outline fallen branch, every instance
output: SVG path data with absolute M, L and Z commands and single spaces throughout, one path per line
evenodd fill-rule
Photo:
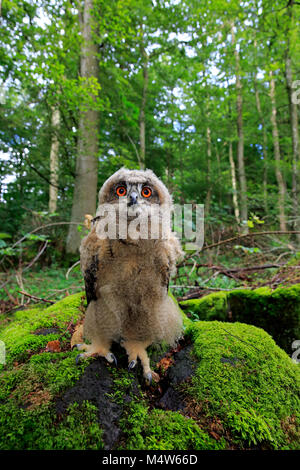
M 169 287 L 174 289 L 178 288 L 179 289 L 184 288 L 200 290 L 222 291 L 228 291 L 246 289 L 251 290 L 255 288 L 250 287 L 247 288 L 243 287 L 238 287 L 226 289 L 227 288 L 218 288 L 208 287 L 205 285 L 199 286 L 195 286 L 177 285 L 173 285 Z
M 285 267 L 287 265 L 284 263 L 279 264 L 277 263 L 273 263 L 262 265 L 258 265 L 246 267 L 242 267 L 228 268 L 220 266 L 215 265 L 203 264 L 200 263 L 196 265 L 197 269 L 203 267 L 207 268 L 208 269 L 216 270 L 223 274 L 224 273 L 235 273 L 251 271 L 257 271 L 266 269 L 275 268 Z M 185 265 L 188 266 L 192 264 L 190 264 Z
M 230 242 L 249 237 L 265 235 L 274 235 L 295 234 L 300 234 L 300 231 L 266 231 L 264 232 L 254 232 L 245 234 L 241 234 L 231 238 L 230 239 L 222 240 L 213 244 L 204 246 L 201 251 L 208 249 L 210 249 L 220 245 L 230 243 Z
M 193 253 L 185 257 L 185 259 L 178 264 L 177 263 L 177 267 L 180 267 L 185 265 L 185 260 L 189 259 L 192 257 L 199 255 L 199 253 L 209 249 L 215 248 L 215 247 L 233 242 L 242 239 L 249 237 L 252 237 L 266 235 L 281 235 L 296 234 L 300 234 L 300 231 L 267 231 L 263 232 L 255 232 L 244 234 L 240 234 L 234 237 L 224 240 L 202 247 L 202 249 L 195 253 Z
M 33 299 L 34 300 L 40 301 L 52 304 L 56 303 L 55 302 L 42 298 L 40 298 L 36 296 L 35 296 L 23 291 L 16 291 L 19 293 L 23 295 L 24 296 L 26 296 Z

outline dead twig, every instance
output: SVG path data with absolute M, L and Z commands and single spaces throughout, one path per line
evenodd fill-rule
M 4 285 L 4 290 L 6 294 L 13 304 L 14 303 L 15 305 L 19 305 L 19 304 L 18 300 L 14 298 L 5 286 Z
M 51 223 L 40 226 L 29 232 L 24 236 L 12 245 L 12 248 L 14 248 L 19 244 L 26 240 L 29 235 L 36 233 L 36 232 L 49 227 L 60 225 L 83 225 L 82 223 L 72 222 L 54 222 L 56 223 Z
M 80 264 L 80 260 L 79 260 L 73 264 L 68 270 L 65 276 L 66 278 L 67 280 L 72 269 L 76 267 L 76 266 Z
M 34 258 L 23 270 L 24 271 L 28 270 L 29 268 L 33 266 L 33 265 L 40 257 L 47 247 L 48 243 L 47 239 L 44 244 L 38 253 Z
M 22 271 L 23 272 L 27 270 L 33 266 L 33 265 L 40 257 L 45 250 L 48 244 L 48 241 L 46 241 L 38 253 L 33 259 Z M 17 282 L 20 288 L 23 289 L 22 280 L 22 276 L 20 273 L 20 271 L 18 271 L 15 276 L 16 276 Z M 8 284 L 13 276 L 12 274 L 1 286 L 0 284 L 0 289 L 1 289 L 7 284 Z
M 40 297 L 35 296 L 23 291 L 19 290 L 20 291 L 16 291 L 21 294 L 23 295 L 21 296 L 26 296 L 34 300 L 39 301 L 45 302 L 48 303 L 53 304 L 56 302 L 52 301 L 42 298 L 38 298 Z

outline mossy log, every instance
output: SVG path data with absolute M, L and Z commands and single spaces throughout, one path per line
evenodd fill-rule
M 257 326 L 262 328 L 270 334 L 279 346 L 285 350 L 290 355 L 292 351 L 292 343 L 296 340 L 300 340 L 300 284 L 295 285 L 287 288 L 277 288 L 275 291 L 265 287 L 252 290 L 241 289 L 228 292 L 220 292 L 211 294 L 199 299 L 188 300 L 180 303 L 181 308 L 188 314 L 192 315 L 193 319 L 206 320 L 218 320 L 228 322 L 240 322 Z

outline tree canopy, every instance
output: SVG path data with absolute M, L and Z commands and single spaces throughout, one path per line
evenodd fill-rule
M 53 210 L 49 205 L 49 186 L 54 187 L 54 214 L 61 220 L 78 220 L 84 211 L 90 212 L 97 202 L 74 213 L 79 203 L 75 196 L 80 172 L 80 155 L 88 156 L 97 174 L 93 183 L 87 179 L 82 194 L 91 193 L 91 199 L 95 201 L 97 190 L 110 174 L 122 166 L 133 168 L 150 168 L 164 180 L 178 202 L 205 203 L 206 228 L 244 230 L 262 221 L 271 228 L 299 229 L 299 79 L 299 4 L 293 0 L 253 0 L 242 2 L 235 0 L 175 1 L 114 0 L 110 2 L 82 0 L 25 1 L 3 0 L 1 13 L 0 88 L 0 213 L 3 231 L 13 235 L 23 233 L 27 218 L 34 211 L 50 215 Z M 57 154 L 55 164 L 50 162 L 53 152 Z M 53 118 L 55 112 L 59 113 L 55 124 Z M 88 139 L 85 133 L 89 127 L 90 133 Z

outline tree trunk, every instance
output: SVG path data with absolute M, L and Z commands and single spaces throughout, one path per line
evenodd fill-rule
M 292 71 L 291 58 L 289 48 L 289 42 L 288 47 L 286 55 L 285 68 L 286 84 L 289 102 L 290 121 L 292 140 L 292 195 L 293 217 L 293 230 L 300 230 L 299 210 L 298 191 L 298 164 L 300 160 L 299 134 L 298 123 L 298 110 L 297 104 L 292 98 L 293 93 L 292 82 L 293 84 Z M 300 234 L 297 237 L 300 242 Z
M 139 118 L 139 124 L 140 144 L 139 165 L 141 170 L 145 170 L 146 139 L 145 122 L 145 113 L 147 96 L 149 79 L 148 66 L 148 61 L 149 59 L 144 47 L 143 38 L 143 30 L 141 25 L 141 45 L 140 49 L 143 62 L 143 80 L 142 97 Z
M 254 77 L 254 84 L 256 104 L 258 114 L 260 122 L 262 126 L 263 136 L 262 153 L 264 165 L 263 170 L 263 192 L 264 208 L 267 215 L 268 211 L 267 188 L 267 179 L 268 175 L 267 158 L 268 158 L 267 151 L 268 138 L 267 137 L 266 125 L 263 113 L 262 111 L 260 97 L 258 87 L 257 78 L 257 74 L 255 70 Z M 255 56 L 255 60 L 257 60 L 257 41 L 255 38 L 254 40 Z
M 209 215 L 210 210 L 211 198 L 212 189 L 211 184 L 211 159 L 212 155 L 211 142 L 211 132 L 209 127 L 207 127 L 206 135 L 207 145 L 207 186 L 208 188 L 205 201 L 205 215 Z
M 232 142 L 230 140 L 229 143 L 229 159 L 231 172 L 231 176 L 233 195 L 233 202 L 235 218 L 239 228 L 240 225 L 240 215 L 238 203 L 237 192 L 236 172 L 235 168 L 235 164 L 233 156 Z
M 52 113 L 51 120 L 52 134 L 50 154 L 50 175 L 49 198 L 49 212 L 52 213 L 56 212 L 57 208 L 58 188 L 58 174 L 59 152 L 59 148 L 58 131 L 60 123 L 60 112 L 58 108 L 52 107 Z
M 287 230 L 285 211 L 286 188 L 283 176 L 281 170 L 280 166 L 281 160 L 278 129 L 277 122 L 276 96 L 275 93 L 275 81 L 274 76 L 272 70 L 270 73 L 271 78 L 270 81 L 270 88 L 271 110 L 271 118 L 273 141 L 274 150 L 275 166 L 275 172 L 279 190 L 278 193 L 278 202 L 279 214 L 280 230 L 285 231 Z
M 91 108 L 87 110 L 80 110 L 78 145 L 78 152 L 76 166 L 76 173 L 72 209 L 71 222 L 82 223 L 86 213 L 90 214 L 94 214 L 96 209 L 98 166 L 98 162 L 97 158 L 98 146 L 99 111 Z M 93 19 L 92 14 L 93 4 L 93 0 L 85 0 L 82 23 L 82 38 L 80 68 L 81 70 L 81 77 L 88 79 L 92 77 L 98 77 L 99 72 L 97 55 L 98 47 L 94 42 L 92 36 L 92 27 Z M 67 253 L 76 253 L 79 249 L 81 238 L 76 225 L 70 225 L 67 241 Z
M 240 58 L 238 49 L 236 47 L 236 43 L 233 22 L 231 25 L 231 31 L 232 43 L 235 47 L 234 52 L 235 59 L 236 77 L 236 85 L 237 99 L 236 103 L 237 115 L 237 125 L 238 143 L 237 148 L 238 170 L 240 190 L 240 199 L 241 217 L 243 225 L 243 233 L 247 233 L 248 229 L 247 221 L 248 219 L 248 210 L 247 189 L 247 185 L 245 169 L 244 154 L 244 143 L 243 120 L 243 109 L 242 86 L 240 75 Z
M 262 112 L 260 98 L 257 83 L 257 77 L 255 73 L 254 80 L 255 94 L 257 110 L 260 122 L 262 126 L 263 136 L 262 153 L 264 165 L 263 170 L 263 196 L 265 212 L 267 213 L 268 211 L 267 194 L 267 136 L 265 120 Z

